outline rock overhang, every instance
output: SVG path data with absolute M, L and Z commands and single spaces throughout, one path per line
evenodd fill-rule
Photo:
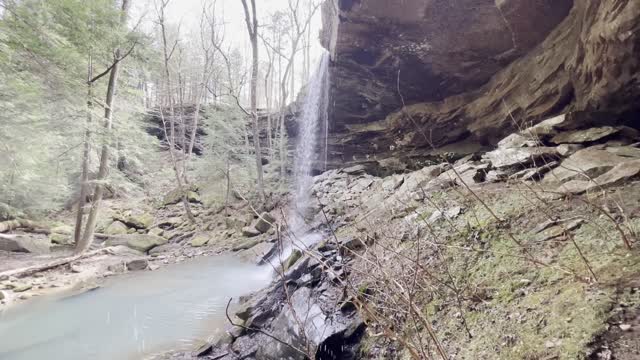
M 632 101 L 640 92 L 635 84 L 639 81 L 640 5 L 631 1 L 541 1 L 505 0 L 489 1 L 473 0 L 452 2 L 444 1 L 411 0 L 392 4 L 384 0 L 352 1 L 327 0 L 323 7 L 324 27 L 321 39 L 332 56 L 331 74 L 332 78 L 330 120 L 330 156 L 336 164 L 378 161 L 386 158 L 415 157 L 439 147 L 472 137 L 484 145 L 492 145 L 504 135 L 523 124 L 532 124 L 562 112 L 580 110 L 612 113 L 616 121 L 626 121 L 618 115 L 638 113 Z

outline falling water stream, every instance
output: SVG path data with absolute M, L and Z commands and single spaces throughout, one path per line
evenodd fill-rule
M 307 95 L 301 111 L 300 126 L 296 149 L 294 168 L 294 200 L 290 215 L 293 229 L 303 226 L 299 223 L 307 214 L 312 203 L 311 192 L 313 181 L 313 174 L 314 164 L 326 166 L 326 142 L 324 148 L 324 153 L 320 155 L 319 146 L 319 134 L 326 132 L 328 122 L 329 56 L 326 52 L 321 58 L 318 69 L 307 87 Z
M 287 221 L 290 229 L 286 244 L 279 255 L 279 260 L 285 259 L 296 249 L 306 249 L 323 239 L 323 234 L 315 232 L 309 232 L 307 224 L 310 215 L 314 215 L 312 211 L 315 200 L 312 196 L 313 178 L 313 170 L 325 169 L 327 156 L 328 108 L 329 104 L 329 87 L 330 83 L 329 70 L 330 57 L 328 52 L 324 52 L 320 60 L 317 69 L 307 87 L 307 93 L 302 107 L 299 122 L 299 130 L 294 161 L 294 177 L 293 200 L 290 206 Z M 322 137 L 326 140 L 324 144 L 319 144 Z
M 96 290 L 71 296 L 40 299 L 0 313 L 0 360 L 64 359 L 69 360 L 88 360 L 140 359 L 148 355 L 171 349 L 191 349 L 198 345 L 211 334 L 222 329 L 226 320 L 224 312 L 228 298 L 244 295 L 264 287 L 271 281 L 273 275 L 271 266 L 258 267 L 228 256 L 195 259 L 166 267 L 154 272 L 139 272 L 109 279 Z M 280 254 L 280 259 L 285 258 L 296 248 L 310 246 L 322 239 L 322 234 L 306 231 L 305 216 L 311 207 L 312 170 L 315 164 L 326 162 L 326 145 L 323 154 L 318 151 L 320 134 L 324 133 L 326 139 L 329 76 L 328 72 L 329 58 L 326 54 L 322 57 L 317 71 L 309 83 L 300 121 L 300 129 L 295 160 L 295 182 L 289 224 L 296 241 L 291 241 Z

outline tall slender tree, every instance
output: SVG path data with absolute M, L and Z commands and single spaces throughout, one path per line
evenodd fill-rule
M 163 124 L 163 130 L 169 146 L 169 151 L 179 193 L 181 194 L 181 198 L 187 217 L 191 223 L 195 223 L 195 218 L 192 213 L 184 184 L 184 178 L 175 151 L 176 145 L 175 132 L 176 134 L 175 122 L 176 114 L 171 77 L 170 62 L 178 44 L 177 39 L 171 46 L 169 43 L 167 31 L 165 12 L 170 0 L 159 0 L 157 7 L 158 23 L 160 28 L 162 40 L 165 88 L 169 109 L 169 131 L 167 128 L 164 113 L 164 109 L 160 105 L 159 114 Z
M 258 25 L 257 12 L 255 0 L 251 0 L 251 11 L 250 11 L 246 0 L 241 0 L 245 15 L 245 20 L 251 44 L 252 54 L 252 67 L 250 85 L 250 92 L 251 114 L 253 118 L 253 140 L 256 159 L 257 179 L 257 189 L 261 202 L 265 202 L 265 197 L 262 162 L 262 158 L 259 134 L 259 118 L 257 108 L 257 95 L 258 73 L 259 60 L 258 47 Z
M 81 253 L 87 250 L 91 244 L 93 240 L 97 218 L 104 192 L 104 182 L 108 174 L 109 169 L 110 147 L 110 141 L 113 124 L 113 110 L 115 106 L 115 98 L 121 61 L 130 53 L 133 48 L 126 54 L 119 46 L 114 51 L 114 60 L 106 71 L 89 80 L 89 89 L 91 89 L 91 84 L 108 73 L 109 77 L 105 102 L 104 124 L 105 136 L 101 151 L 100 162 L 93 195 L 93 200 L 82 238 L 76 244 L 76 252 Z M 131 4 L 129 0 L 122 0 L 120 19 L 120 26 L 125 29 L 127 22 L 129 9 Z M 84 199 L 80 199 L 79 206 L 84 203 Z

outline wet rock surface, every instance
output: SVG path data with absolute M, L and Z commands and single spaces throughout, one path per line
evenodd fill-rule
M 345 239 L 338 245 L 322 242 L 307 253 L 300 252 L 286 260 L 287 264 L 270 286 L 244 299 L 235 313 L 236 320 L 242 327 L 228 327 L 226 341 L 219 341 L 205 346 L 192 353 L 182 355 L 212 359 L 305 359 L 309 357 L 319 359 L 354 359 L 366 326 L 353 309 L 344 311 L 336 307 L 334 303 L 344 301 L 339 284 L 349 275 L 342 270 L 345 263 L 351 259 L 348 255 L 356 246 L 354 241 Z M 345 248 L 344 255 L 340 255 L 339 248 Z

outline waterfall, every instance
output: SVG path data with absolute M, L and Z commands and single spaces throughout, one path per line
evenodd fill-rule
M 329 84 L 329 55 L 326 51 L 321 58 L 317 70 L 307 86 L 307 93 L 304 101 L 299 120 L 299 130 L 294 163 L 294 182 L 293 201 L 290 211 L 290 226 L 293 232 L 302 230 L 304 223 L 304 217 L 308 214 L 312 204 L 311 191 L 313 183 L 313 176 L 312 171 L 315 165 L 322 168 L 326 167 L 327 149 L 326 143 L 321 145 L 319 139 L 322 134 L 326 140 L 328 126 Z M 319 145 L 323 146 L 322 154 Z
M 313 183 L 313 170 L 315 165 L 322 169 L 326 167 L 327 150 L 326 141 L 322 145 L 319 140 L 323 135 L 326 139 L 328 129 L 329 69 L 330 58 L 328 53 L 324 53 L 321 58 L 317 69 L 307 86 L 305 98 L 298 121 L 299 127 L 294 164 L 294 180 L 292 190 L 293 198 L 289 208 L 287 220 L 290 234 L 277 253 L 267 260 L 270 264 L 266 267 L 270 273 L 291 255 L 294 249 L 300 249 L 307 248 L 323 239 L 323 234 L 316 232 L 306 233 L 306 217 L 312 208 L 313 200 L 311 194 Z

